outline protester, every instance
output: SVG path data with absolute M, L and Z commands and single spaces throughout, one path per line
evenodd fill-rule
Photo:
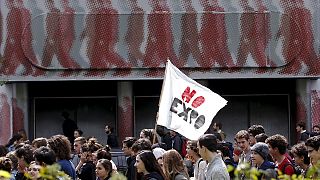
M 194 173 L 193 171 L 194 179 L 197 180 L 205 180 L 205 176 L 204 174 L 206 166 L 207 165 L 205 160 L 202 159 L 197 148 L 197 141 L 193 140 L 194 141 L 188 141 L 187 148 L 187 155 L 189 156 L 195 161 L 193 165 L 194 167 Z
M 236 142 L 239 148 L 241 148 L 242 152 L 242 155 L 241 153 L 240 157 L 239 163 L 245 162 L 251 165 L 251 153 L 249 141 L 249 135 L 248 131 L 244 130 L 239 130 L 235 136 Z
M 109 125 L 106 125 L 105 128 L 105 132 L 107 135 L 107 145 L 108 145 L 112 148 L 118 147 L 118 143 L 117 138 L 113 131 L 114 131 L 114 128 Z
M 32 161 L 29 166 L 27 170 L 28 176 L 29 174 L 29 179 L 34 180 L 36 180 L 40 178 L 40 172 L 39 172 L 41 167 L 40 165 L 36 165 L 38 164 L 34 161 Z
M 320 135 L 320 126 L 318 125 L 314 125 L 313 128 L 311 135 L 310 134 L 311 137 Z
M 307 147 L 308 155 L 310 158 L 311 166 L 313 166 L 313 167 L 317 165 L 317 164 L 320 160 L 320 154 L 319 150 L 320 144 L 320 136 L 316 136 L 312 137 L 308 139 L 307 140 L 305 144 Z
M 70 162 L 71 156 L 71 146 L 70 142 L 66 136 L 62 135 L 55 135 L 48 139 L 48 145 L 54 152 L 56 156 L 58 164 L 61 166 L 61 170 L 63 171 L 73 179 L 75 180 L 76 178 L 76 172 L 74 167 L 71 161 Z
M 151 151 L 142 151 L 136 156 L 136 160 L 135 167 L 137 168 L 137 172 L 139 173 L 143 173 L 143 179 L 148 180 L 164 180 L 164 175 L 161 168 L 156 159 L 154 155 Z
M 27 178 L 24 175 L 24 174 L 27 170 L 29 164 L 33 161 L 34 161 L 32 147 L 31 145 L 26 144 L 16 150 L 15 153 L 18 159 L 18 172 L 15 177 L 16 180 L 25 179 Z
M 165 152 L 163 156 L 163 164 L 162 169 L 164 173 L 165 179 L 176 180 L 185 180 L 189 179 L 189 177 L 185 166 L 184 166 L 182 157 L 176 150 L 172 149 Z
M 217 140 L 216 136 L 212 134 L 205 134 L 200 137 L 198 141 L 197 146 L 199 153 L 204 160 L 208 162 L 208 164 L 205 173 L 205 179 L 208 180 L 213 180 L 217 179 L 222 180 L 229 180 L 230 178 L 228 173 L 227 168 L 221 157 L 217 152 L 218 147 Z
M 74 148 L 74 152 L 71 156 L 71 162 L 73 163 L 74 167 L 77 167 L 78 163 L 79 165 L 80 159 L 80 150 L 82 145 L 86 143 L 86 139 L 83 137 L 79 137 L 75 138 L 73 146 Z
M 253 125 L 248 128 L 249 138 L 249 142 L 250 146 L 253 146 L 256 142 L 257 144 L 257 140 L 255 138 L 256 135 L 263 133 L 265 133 L 264 127 L 261 125 Z
M 299 122 L 296 126 L 296 130 L 298 134 L 298 142 L 296 143 L 304 142 L 310 137 L 310 133 L 305 129 L 306 125 L 305 122 Z
M 294 165 L 291 162 L 286 156 L 287 144 L 288 146 L 287 141 L 285 137 L 281 135 L 277 134 L 266 139 L 266 144 L 268 144 L 269 150 L 270 153 L 273 158 L 274 159 L 279 170 L 283 173 L 290 176 L 295 173 Z
M 295 144 L 291 149 L 291 151 L 290 151 L 293 156 L 295 163 L 299 166 L 301 173 L 305 178 L 308 170 L 310 166 L 310 158 L 308 156 L 307 146 L 303 143 L 298 143 L 300 144 Z
M 15 134 L 8 142 L 5 146 L 7 147 L 9 152 L 14 151 L 17 147 L 19 144 L 24 142 L 23 137 L 21 134 Z
M 92 159 L 92 154 L 94 151 L 92 145 L 88 143 L 86 143 L 82 145 L 80 151 L 80 157 L 81 155 L 80 161 L 76 168 L 77 177 L 82 180 L 95 180 L 96 178 L 94 171 L 95 173 L 95 166 Z
M 133 137 L 126 137 L 124 141 L 123 139 L 122 146 L 122 150 L 127 157 L 127 170 L 125 174 L 128 180 L 135 180 L 136 176 L 136 170 L 134 166 L 136 159 L 136 153 L 134 153 L 132 149 L 132 145 L 137 141 L 137 139 Z
M 44 146 L 43 146 L 39 148 L 38 147 L 35 151 L 34 149 L 34 156 L 36 163 L 43 167 L 46 167 L 47 165 L 51 165 L 55 163 L 56 163 L 56 157 L 54 152 L 53 151 L 53 150 L 48 147 Z
M 15 177 L 18 172 L 18 158 L 16 156 L 14 151 L 12 152 L 8 152 L 5 157 L 10 159 L 12 163 L 11 175 L 11 179 L 15 179 Z
M 43 146 L 47 146 L 47 139 L 42 137 L 38 138 L 37 138 L 32 141 L 32 146 L 33 150 L 34 150 Z
M 12 167 L 12 162 L 9 158 L 5 157 L 0 157 L 0 170 L 6 171 L 10 173 L 11 173 Z
M 260 170 L 274 169 L 275 168 L 275 164 L 269 161 L 268 160 L 269 149 L 267 144 L 261 142 L 257 142 L 259 143 L 254 144 L 251 149 L 252 153 L 251 156 L 252 162 L 252 166 L 255 167 Z
M 115 172 L 117 172 L 117 167 L 114 162 L 113 162 L 111 153 L 109 152 L 110 150 L 105 149 L 107 148 L 100 148 L 102 149 L 98 149 L 94 154 L 96 155 L 96 161 L 100 160 L 101 159 L 105 159 L 109 160 L 112 164 L 112 170 Z M 93 163 L 96 164 L 96 162 Z
M 75 129 L 77 130 L 74 130 L 74 139 L 75 139 L 82 136 L 83 135 L 83 131 L 79 129 Z
M 182 155 L 182 144 L 183 144 L 182 140 L 180 136 L 180 134 L 179 134 L 174 131 L 170 130 L 170 135 L 172 139 L 172 148 L 174 149 Z
M 95 169 L 96 174 L 95 174 L 97 178 L 97 180 L 110 180 L 112 176 L 112 165 L 110 161 L 106 159 L 102 159 L 98 160 L 96 167 L 96 171 Z

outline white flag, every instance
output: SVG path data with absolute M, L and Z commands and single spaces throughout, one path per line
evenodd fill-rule
M 196 140 L 207 131 L 216 113 L 227 104 L 226 100 L 217 94 L 188 77 L 184 74 L 169 61 L 168 61 L 166 65 L 165 75 L 161 93 L 158 115 L 157 124 L 167 127 L 167 128 L 177 132 L 191 140 Z

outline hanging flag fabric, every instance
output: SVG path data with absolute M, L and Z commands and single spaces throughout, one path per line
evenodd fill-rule
M 184 74 L 168 60 L 166 67 L 160 98 L 157 124 L 167 127 L 169 129 L 177 132 L 191 140 L 196 140 L 207 131 L 216 113 L 227 104 L 227 101 L 219 95 L 188 77 Z

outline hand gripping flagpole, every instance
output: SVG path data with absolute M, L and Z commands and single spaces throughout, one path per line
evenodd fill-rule
M 168 72 L 168 65 L 170 62 L 169 58 L 168 60 L 167 58 L 166 69 L 165 67 L 165 72 L 162 85 L 160 96 L 158 106 L 159 107 L 162 97 L 162 94 L 164 86 L 166 76 Z M 157 136 L 158 136 L 156 129 L 157 129 L 157 123 L 159 114 L 158 113 L 160 112 L 157 112 L 156 117 L 156 121 L 154 129 L 154 134 L 152 142 L 152 144 L 155 144 Z

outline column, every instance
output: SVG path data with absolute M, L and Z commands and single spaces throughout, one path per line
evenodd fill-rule
M 121 142 L 125 139 L 124 138 L 128 136 L 133 136 L 133 91 L 133 87 L 132 82 L 124 81 L 119 81 L 117 85 L 118 108 L 118 119 L 117 124 L 118 130 L 119 144 L 120 148 L 122 144 Z

